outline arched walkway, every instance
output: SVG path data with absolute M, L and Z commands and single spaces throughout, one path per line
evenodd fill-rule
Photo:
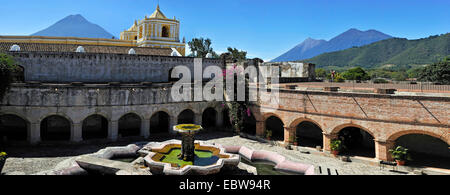
M 17 83 L 21 83 L 24 82 L 24 74 L 25 70 L 23 66 L 17 65 L 17 69 L 16 71 L 12 73 L 13 81 Z
M 256 135 L 256 121 L 255 117 L 251 111 L 250 113 L 250 117 L 247 112 L 244 116 L 243 132 L 248 134 L 251 135 Z
M 185 110 L 178 115 L 178 124 L 194 124 L 195 122 L 195 114 L 192 110 L 188 109 L 186 110 Z
M 106 139 L 108 135 L 108 120 L 104 117 L 100 115 L 92 115 L 83 120 L 82 130 L 82 134 L 83 140 L 98 139 Z
M 139 136 L 140 134 L 141 122 L 142 122 L 140 117 L 136 114 L 132 113 L 130 113 L 123 116 L 119 119 L 119 128 L 118 133 L 119 131 L 119 137 L 126 137 Z
M 56 115 L 52 115 L 47 117 L 41 121 L 41 128 L 40 126 L 41 133 L 41 137 L 42 141 L 68 141 L 70 140 L 71 132 L 71 124 L 69 120 L 61 116 Z
M 272 140 L 280 141 L 284 141 L 284 124 L 281 119 L 275 116 L 270 116 L 270 117 L 266 119 L 265 124 L 266 130 L 271 131 L 272 133 Z
M 399 137 L 395 140 L 395 147 L 402 146 L 408 149 L 410 153 L 412 160 L 407 164 L 410 166 L 423 166 L 450 169 L 450 152 L 449 145 L 445 141 L 433 136 L 424 134 L 416 133 L 412 133 L 410 134 L 406 134 Z
M 169 114 L 163 111 L 161 111 L 156 113 L 151 117 L 150 122 L 150 134 L 168 133 L 169 132 L 170 118 Z
M 217 113 L 215 109 L 213 108 L 208 108 L 203 112 L 202 117 L 202 127 L 206 130 L 214 130 L 216 126 L 216 121 Z
M 225 109 L 221 112 L 223 112 L 223 127 L 227 129 L 230 129 L 232 126 L 231 121 L 229 115 L 229 110 L 227 109 Z
M 9 114 L 5 114 L 0 116 L 0 142 L 19 141 L 27 141 L 27 129 L 29 125 L 27 121 L 20 117 L 16 115 Z
M 308 121 L 304 121 L 302 122 L 301 122 L 296 126 L 296 130 L 297 142 L 299 146 L 317 148 L 315 147 L 319 146 L 323 149 L 323 132 L 321 128 L 319 126 L 312 122 Z
M 344 143 L 345 149 L 342 154 L 353 156 L 361 156 L 371 158 L 375 158 L 375 144 L 374 137 L 369 133 L 361 128 L 354 126 L 348 126 L 341 129 L 338 134 L 338 138 Z

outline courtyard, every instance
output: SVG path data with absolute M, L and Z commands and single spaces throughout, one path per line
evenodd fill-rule
M 41 172 L 56 168 L 58 164 L 64 161 L 77 156 L 87 154 L 94 153 L 103 148 L 114 146 L 125 146 L 131 143 L 142 141 L 165 141 L 171 139 L 179 139 L 179 137 L 166 134 L 159 134 L 145 140 L 138 138 L 127 138 L 114 143 L 102 142 L 92 142 L 73 145 L 64 145 L 57 147 L 49 145 L 10 147 L 5 148 L 9 155 L 4 168 L 1 174 L 6 175 L 23 175 L 42 174 Z M 397 171 L 392 171 L 392 168 L 388 167 L 381 168 L 377 165 L 371 164 L 365 161 L 347 162 L 342 161 L 341 159 L 313 152 L 304 152 L 314 150 L 311 148 L 301 148 L 298 150 L 289 150 L 284 147 L 249 139 L 234 135 L 228 132 L 208 132 L 197 135 L 197 139 L 208 142 L 220 144 L 226 146 L 245 146 L 257 150 L 265 150 L 278 153 L 284 156 L 293 162 L 306 163 L 319 167 L 323 170 L 331 169 L 333 175 L 395 175 L 418 174 L 413 171 L 409 172 L 402 169 Z

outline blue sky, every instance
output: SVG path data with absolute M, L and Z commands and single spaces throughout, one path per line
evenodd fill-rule
M 181 22 L 181 35 L 189 40 L 195 37 L 207 37 L 212 39 L 214 49 L 219 52 L 224 51 L 230 46 L 248 51 L 250 57 L 259 57 L 266 60 L 272 59 L 280 55 L 309 37 L 328 40 L 351 28 L 357 28 L 361 30 L 375 29 L 393 36 L 414 39 L 450 32 L 450 1 L 445 0 L 310 0 L 160 0 L 161 9 L 166 16 L 171 18 L 175 15 Z M 0 0 L 1 9 L 0 16 L 0 35 L 28 35 L 43 29 L 71 14 L 81 14 L 91 22 L 98 24 L 117 37 L 121 31 L 131 26 L 134 20 L 143 18 L 146 14 L 150 15 L 156 7 L 157 0 L 31 0 L 12 1 Z

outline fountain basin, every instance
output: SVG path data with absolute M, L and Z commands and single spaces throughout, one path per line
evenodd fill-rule
M 205 142 L 197 141 L 195 143 L 195 157 L 193 161 L 187 161 L 181 160 L 177 157 L 181 152 L 181 141 L 177 140 L 170 140 L 162 143 L 152 142 L 143 147 L 139 152 L 140 153 L 145 155 L 144 160 L 146 166 L 148 166 L 153 174 L 176 175 L 185 175 L 189 174 L 204 175 L 217 174 L 224 166 L 237 166 L 240 161 L 240 155 L 226 153 L 224 148 L 220 145 L 216 144 L 209 144 Z

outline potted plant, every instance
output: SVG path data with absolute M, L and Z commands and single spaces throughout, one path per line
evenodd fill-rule
M 332 140 L 330 144 L 331 149 L 331 153 L 335 156 L 337 156 L 341 150 L 342 151 L 344 148 L 344 146 L 341 140 L 337 139 L 336 140 Z
M 298 146 L 297 140 L 297 136 L 293 136 L 293 135 L 289 137 L 289 142 L 293 144 L 294 146 Z
M 389 151 L 397 163 L 397 165 L 401 166 L 405 165 L 407 160 L 411 160 L 409 152 L 407 148 L 400 146 L 398 146 L 398 147 L 394 149 L 390 149 Z
M 265 137 L 266 135 L 266 139 L 270 141 L 272 136 L 272 131 L 270 130 L 266 130 Z
M 0 152 L 0 174 L 2 170 L 7 158 L 7 153 L 3 152 Z

